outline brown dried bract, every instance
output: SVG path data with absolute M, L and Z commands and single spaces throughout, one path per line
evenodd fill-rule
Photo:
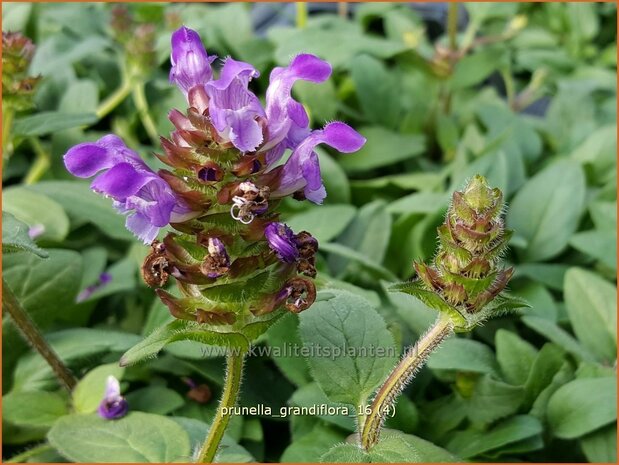
M 161 287 L 166 284 L 169 277 L 169 272 L 170 264 L 168 259 L 165 254 L 165 245 L 159 241 L 155 240 L 151 245 L 151 252 L 145 259 L 141 268 L 141 272 L 144 282 L 150 287 Z

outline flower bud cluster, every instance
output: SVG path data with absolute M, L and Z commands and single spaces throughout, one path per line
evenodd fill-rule
M 35 52 L 35 47 L 31 40 L 20 33 L 16 32 L 3 32 L 2 43 L 2 95 L 4 103 L 10 105 L 17 111 L 27 110 L 34 106 L 33 97 L 36 86 L 41 77 L 28 76 L 28 68 Z

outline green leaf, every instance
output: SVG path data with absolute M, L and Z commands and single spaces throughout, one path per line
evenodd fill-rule
M 302 342 L 298 331 L 299 321 L 297 316 L 293 314 L 286 314 L 266 332 L 267 343 L 273 350 L 272 360 L 282 372 L 284 376 L 297 386 L 301 386 L 311 382 L 311 378 L 308 365 L 303 358 L 295 356 L 288 355 L 286 349 L 290 344 L 301 346 Z M 280 350 L 282 355 L 275 357 L 275 350 Z
M 506 330 L 500 329 L 495 335 L 496 356 L 502 372 L 506 380 L 513 385 L 523 385 L 527 380 L 537 354 L 537 350 L 529 343 L 521 338 L 516 334 Z
M 94 224 L 110 237 L 123 240 L 135 239 L 132 234 L 124 226 L 125 218 L 113 209 L 111 201 L 92 192 L 89 186 L 89 182 L 79 181 L 44 181 L 27 187 L 33 191 L 44 194 L 61 204 L 72 220 L 84 223 L 86 222 Z
M 46 258 L 50 255 L 46 251 L 38 247 L 30 238 L 28 233 L 29 227 L 24 223 L 15 218 L 12 214 L 2 211 L 2 248 L 4 253 L 10 253 L 18 251 L 26 251 L 34 254 L 42 258 Z
M 309 53 L 314 54 L 328 61 L 334 68 L 347 67 L 351 62 L 352 57 L 361 53 L 366 53 L 379 58 L 388 58 L 402 52 L 407 48 L 404 44 L 366 35 L 362 35 L 358 29 L 343 21 L 338 18 L 333 18 L 329 27 L 320 28 L 314 26 L 299 30 L 294 28 L 272 28 L 267 34 L 270 40 L 276 44 L 274 58 L 279 65 L 288 65 L 291 57 L 301 53 Z
M 105 420 L 93 414 L 77 414 L 66 416 L 56 422 L 48 435 L 49 443 L 64 456 L 74 462 L 85 462 L 100 463 L 104 462 L 155 463 L 167 463 L 181 461 L 187 462 L 192 458 L 188 434 L 179 424 L 163 416 L 137 412 L 133 412 L 125 417 L 114 421 Z
M 368 463 L 369 461 L 368 455 L 359 446 L 352 444 L 338 444 L 321 457 L 320 461 L 323 463 Z
M 522 403 L 524 395 L 524 389 L 519 386 L 513 386 L 495 379 L 490 375 L 483 375 L 477 382 L 467 406 L 467 415 L 474 423 L 481 424 L 487 424 L 515 413 Z
M 350 75 L 355 85 L 357 98 L 365 117 L 370 122 L 381 126 L 396 128 L 400 118 L 401 110 L 399 84 L 394 71 L 389 70 L 377 59 L 365 54 L 352 58 Z
M 592 378 L 576 379 L 561 387 L 553 394 L 549 401 L 547 414 L 549 424 L 554 435 L 563 439 L 571 439 L 582 436 L 616 420 L 617 416 L 617 379 L 612 377 Z
M 609 230 L 591 230 L 577 233 L 573 235 L 569 242 L 571 246 L 580 251 L 599 261 L 606 266 L 614 270 L 617 270 L 617 257 L 616 232 Z
M 291 463 L 318 462 L 322 456 L 332 447 L 338 443 L 342 443 L 346 436 L 334 428 L 327 425 L 319 425 L 317 427 L 297 440 L 293 441 L 284 451 L 280 459 L 280 463 Z
M 485 79 L 501 65 L 501 61 L 505 56 L 502 49 L 492 48 L 486 48 L 479 52 L 466 56 L 456 64 L 455 70 L 451 78 L 451 86 L 453 90 L 457 90 L 473 86 L 480 83 Z
M 2 400 L 3 410 L 3 420 L 17 426 L 35 428 L 48 428 L 52 426 L 57 419 L 69 413 L 66 399 L 60 395 L 56 393 L 41 391 L 13 392 L 3 396 Z
M 536 316 L 541 318 L 545 318 L 556 323 L 558 315 L 558 309 L 552 295 L 545 286 L 536 282 L 528 282 L 528 283 L 514 291 L 513 292 L 529 303 L 531 307 L 524 312 L 528 316 Z
M 353 249 L 338 243 L 326 243 L 319 246 L 320 251 L 329 253 L 342 258 L 353 261 L 363 269 L 373 274 L 380 279 L 385 279 L 389 281 L 396 281 L 397 277 L 387 269 L 376 263 L 365 255 L 360 253 Z
M 518 192 L 512 202 L 507 215 L 507 223 L 509 228 L 514 230 L 527 241 L 527 246 L 524 252 L 524 258 L 529 261 L 545 260 L 554 257 L 564 250 L 577 227 L 584 208 L 585 188 L 585 179 L 581 167 L 577 164 L 568 160 L 562 160 L 549 166 L 529 180 Z
M 429 358 L 427 364 L 432 370 L 447 370 L 478 373 L 497 374 L 497 364 L 493 353 L 491 349 L 483 343 L 473 340 L 454 337 L 445 341 Z
M 602 230 L 606 230 L 615 231 L 617 223 L 617 202 L 611 202 L 598 201 L 590 203 L 589 207 L 589 211 L 596 228 Z
M 149 386 L 129 393 L 126 396 L 127 401 L 133 410 L 162 415 L 166 415 L 183 406 L 185 401 L 181 395 L 174 390 L 161 386 Z
M 485 453 L 498 450 L 508 445 L 513 444 L 540 434 L 542 431 L 542 426 L 536 418 L 526 415 L 517 415 L 498 424 L 488 431 L 468 430 L 462 431 L 455 433 L 446 447 L 462 458 L 466 459 L 479 456 Z
M 37 226 L 43 226 L 43 230 L 40 239 L 58 242 L 62 241 L 67 235 L 69 231 L 69 220 L 64 210 L 61 205 L 44 195 L 38 194 L 20 186 L 16 186 L 3 190 L 3 207 L 5 211 L 12 214 L 19 220 L 25 223 L 30 227 Z
M 383 430 L 379 442 L 368 452 L 363 451 L 360 447 L 354 444 L 341 444 L 334 447 L 320 459 L 324 463 L 445 463 L 461 461 L 458 457 L 428 441 L 412 435 L 404 434 L 400 431 L 390 430 Z
M 528 377 L 524 386 L 525 390 L 525 395 L 523 403 L 525 408 L 530 408 L 535 400 L 547 386 L 551 384 L 554 377 L 559 371 L 565 362 L 565 352 L 556 345 L 552 343 L 546 343 L 537 354 L 529 372 Z
M 295 232 L 304 230 L 308 231 L 321 243 L 330 241 L 338 236 L 352 220 L 357 210 L 353 206 L 347 205 L 325 205 L 318 207 L 309 209 L 301 213 L 295 215 L 286 220 L 286 224 Z
M 580 268 L 570 268 L 565 277 L 565 295 L 566 307 L 574 333 L 583 345 L 603 360 L 610 362 L 616 359 L 617 335 L 616 331 L 617 321 L 617 294 L 616 287 L 593 273 Z
M 532 329 L 575 356 L 580 360 L 593 361 L 595 357 L 585 348 L 571 335 L 560 327 L 555 323 L 547 319 L 534 316 L 525 316 L 520 319 L 523 323 Z
M 303 386 L 295 391 L 290 400 L 290 404 L 294 406 L 317 409 L 324 404 L 328 410 L 326 412 L 316 411 L 316 417 L 326 422 L 337 426 L 350 432 L 355 430 L 356 407 L 342 403 L 332 402 L 325 394 L 316 382 L 312 382 Z
M 389 280 L 395 280 L 393 274 L 379 266 L 384 260 L 389 242 L 391 231 L 391 216 L 386 210 L 386 204 L 382 201 L 374 201 L 360 208 L 355 218 L 338 238 L 338 244 L 342 244 L 352 251 L 330 247 L 328 250 L 322 247 L 323 249 L 341 256 L 329 257 L 329 263 L 334 275 L 338 278 L 346 274 L 359 279 L 360 272 L 359 267 L 368 268 L 375 266 L 384 271 L 380 277 Z M 351 264 L 345 255 L 347 255 L 360 265 Z
M 2 30 L 5 31 L 17 32 L 18 31 L 23 32 L 30 17 L 33 5 L 29 3 L 10 2 L 3 6 L 2 25 Z
M 350 203 L 351 190 L 348 178 L 342 167 L 329 155 L 324 151 L 317 147 L 316 152 L 318 154 L 323 182 L 327 193 L 327 197 L 325 201 L 325 205 Z
M 47 111 L 24 117 L 16 120 L 14 125 L 13 130 L 16 135 L 29 136 L 41 136 L 76 127 L 85 126 L 95 123 L 98 119 L 94 113 L 68 113 L 51 111 Z
M 173 342 L 189 340 L 211 345 L 220 345 L 226 347 L 248 348 L 249 342 L 246 337 L 239 333 L 222 333 L 208 330 L 202 325 L 192 322 L 184 320 L 175 320 L 156 330 L 124 354 L 120 361 L 121 366 L 129 366 L 156 356 L 165 346 Z
M 589 462 L 594 463 L 617 463 L 617 425 L 610 425 L 580 438 L 580 444 L 582 449 Z
M 425 149 L 425 140 L 423 135 L 417 134 L 402 134 L 380 126 L 369 126 L 360 128 L 359 131 L 367 140 L 365 144 L 359 151 L 339 159 L 341 166 L 348 172 L 368 171 L 373 169 L 387 166 L 410 159 L 421 154 Z
M 371 394 L 395 364 L 396 357 L 393 339 L 383 320 L 364 298 L 344 291 L 331 291 L 322 293 L 322 300 L 318 300 L 312 307 L 311 311 L 300 313 L 300 332 L 305 346 L 309 349 L 319 347 L 324 354 L 315 354 L 308 359 L 314 378 L 332 401 L 351 404 L 356 406 L 366 401 Z
M 440 209 L 446 208 L 448 201 L 448 197 L 446 194 L 431 192 L 418 192 L 403 197 L 389 204 L 386 210 L 390 213 L 399 214 L 408 214 L 417 213 L 430 214 L 435 212 Z
M 99 366 L 88 372 L 78 383 L 74 389 L 72 395 L 74 408 L 76 413 L 94 413 L 104 397 L 106 389 L 107 380 L 109 376 L 113 376 L 120 381 L 124 373 L 124 369 L 120 367 L 116 363 Z
M 74 328 L 44 335 L 47 341 L 63 361 L 71 366 L 76 366 L 81 361 L 88 360 L 91 364 L 96 355 L 110 352 L 122 352 L 138 341 L 139 337 L 133 334 L 85 328 Z M 14 372 L 14 390 L 38 390 L 57 384 L 54 374 L 48 364 L 38 353 L 31 352 L 20 359 Z
M 31 254 L 23 252 L 7 255 L 3 259 L 4 278 L 21 304 L 35 321 L 44 328 L 49 326 L 54 321 L 71 321 L 75 319 L 82 320 L 75 305 L 75 298 L 79 290 L 82 261 L 81 257 L 77 252 L 59 249 L 49 250 L 49 259 L 43 260 Z

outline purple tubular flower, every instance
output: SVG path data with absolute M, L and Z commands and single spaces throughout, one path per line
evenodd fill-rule
M 262 127 L 256 118 L 266 116 L 259 100 L 248 88 L 249 81 L 260 74 L 249 64 L 228 58 L 225 62 L 219 79 L 210 82 L 205 86 L 209 99 L 209 112 L 213 125 L 221 136 L 231 141 L 235 147 L 244 152 L 252 152 L 263 142 Z
M 113 376 L 109 376 L 107 379 L 105 395 L 98 408 L 98 415 L 102 418 L 109 420 L 117 419 L 125 416 L 128 410 L 128 404 L 124 397 L 120 396 L 120 388 L 119 381 Z
M 206 52 L 199 36 L 197 32 L 183 26 L 173 33 L 171 41 L 172 48 L 171 59 L 172 66 L 169 77 L 170 81 L 175 83 L 186 95 L 189 93 L 190 89 L 198 85 L 203 85 L 212 79 L 212 73 L 211 64 L 216 58 L 215 56 L 209 57 Z
M 120 213 L 129 213 L 125 226 L 145 243 L 151 243 L 156 237 L 160 228 L 170 223 L 190 218 L 190 209 L 177 198 L 167 183 L 149 168 L 134 151 L 130 150 L 118 136 L 108 134 L 94 143 L 82 143 L 71 148 L 64 156 L 64 163 L 69 172 L 78 177 L 85 178 L 91 177 L 101 171 L 105 172 L 96 177 L 91 185 L 92 190 L 114 198 L 114 206 Z
M 295 237 L 293 231 L 285 224 L 276 222 L 272 222 L 265 227 L 265 236 L 269 246 L 276 254 L 280 260 L 286 263 L 293 263 L 298 259 L 299 254 Z
M 36 238 L 40 236 L 45 233 L 45 229 L 44 225 L 40 224 L 36 224 L 29 228 L 28 233 L 29 237 L 34 240 Z
M 326 192 L 322 181 L 318 156 L 313 150 L 318 144 L 325 143 L 343 153 L 350 153 L 359 150 L 364 144 L 366 139 L 345 123 L 334 122 L 327 125 L 321 130 L 315 130 L 304 140 L 298 145 L 282 168 L 278 188 L 272 193 L 271 197 L 282 197 L 303 189 L 306 199 L 320 205 L 326 196 Z
M 318 83 L 323 82 L 328 79 L 331 74 L 331 66 L 326 62 L 311 54 L 300 54 L 293 59 L 288 67 L 278 67 L 273 69 L 270 76 L 270 83 L 266 93 L 266 114 L 268 121 L 269 140 L 260 151 L 268 150 L 266 161 L 269 165 L 278 161 L 286 148 L 293 148 L 309 134 L 309 119 L 302 105 L 292 98 L 291 91 L 294 84 L 298 79 Z

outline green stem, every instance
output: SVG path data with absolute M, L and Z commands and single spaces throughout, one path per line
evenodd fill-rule
M 135 83 L 132 88 L 133 99 L 141 121 L 149 137 L 156 147 L 159 143 L 159 135 L 155 124 L 150 114 L 148 104 L 145 93 L 145 87 L 142 81 Z
M 297 28 L 302 29 L 306 27 L 307 23 L 308 16 L 307 3 L 305 2 L 296 2 L 296 24 Z
M 6 162 L 10 156 L 12 152 L 13 148 L 12 143 L 11 132 L 14 116 L 14 112 L 13 108 L 7 105 L 3 105 L 2 109 L 3 113 L 2 118 L 2 150 L 3 158 Z
M 227 371 L 221 400 L 207 437 L 198 456 L 197 463 L 212 463 L 231 416 L 228 410 L 235 406 L 240 389 L 245 355 L 245 352 L 237 353 L 231 348 L 226 360 Z
M 449 46 L 452 51 L 457 51 L 458 13 L 458 6 L 459 6 L 457 2 L 451 2 L 448 7 L 447 26 L 448 35 L 449 39 Z
M 29 141 L 36 155 L 35 161 L 30 168 L 24 180 L 25 184 L 34 184 L 43 176 L 50 166 L 51 162 L 50 155 L 45 150 L 38 139 L 30 136 Z
M 120 103 L 126 99 L 131 92 L 132 88 L 131 84 L 128 79 L 124 79 L 120 87 L 119 87 L 100 104 L 96 110 L 96 114 L 99 119 L 103 118 L 116 108 Z
M 429 330 L 411 347 L 389 375 L 378 391 L 371 405 L 371 410 L 364 423 L 361 435 L 361 444 L 364 450 L 368 451 L 378 442 L 380 431 L 385 419 L 400 393 L 412 379 L 417 370 L 421 368 L 431 353 L 439 346 L 441 342 L 453 333 L 453 324 L 448 317 L 440 316 Z
M 21 333 L 24 338 L 46 361 L 50 366 L 58 378 L 61 383 L 70 393 L 75 386 L 77 381 L 73 375 L 52 348 L 45 340 L 33 321 L 19 302 L 6 282 L 3 277 L 2 284 L 2 300 L 3 308 L 9 313 L 15 325 Z
M 515 102 L 515 88 L 513 79 L 511 74 L 508 69 L 501 69 L 500 73 L 504 82 L 509 107 L 513 109 Z
M 35 446 L 21 453 L 14 456 L 4 463 L 21 463 L 33 456 L 34 456 L 40 453 L 45 452 L 49 450 L 53 450 L 52 446 L 47 443 L 45 443 Z

